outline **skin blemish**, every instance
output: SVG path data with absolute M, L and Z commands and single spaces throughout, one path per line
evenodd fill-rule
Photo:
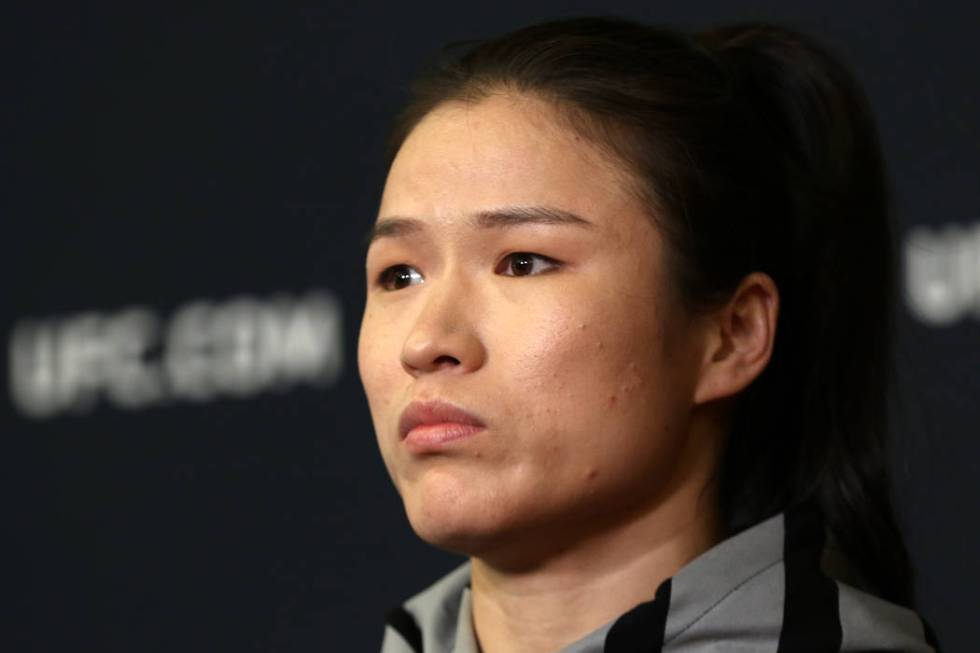
M 617 396 L 614 394 L 608 397 L 608 404 L 609 408 L 612 408 L 616 405 L 617 401 Z
M 641 385 L 643 379 L 639 373 L 635 362 L 629 363 L 625 376 L 626 377 L 621 387 L 622 393 L 628 393 Z

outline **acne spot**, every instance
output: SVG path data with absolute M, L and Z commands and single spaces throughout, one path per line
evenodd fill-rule
M 595 480 L 598 476 L 598 470 L 595 468 L 591 468 L 587 471 L 585 480 L 590 482 Z
M 628 393 L 641 385 L 643 380 L 637 369 L 636 363 L 632 362 L 628 364 L 626 375 L 626 378 L 621 388 L 624 393 Z
M 583 331 L 587 328 L 587 327 L 586 323 L 580 323 L 579 325 L 579 329 Z
M 602 341 L 600 339 L 598 342 L 597 340 L 596 347 L 597 351 L 601 351 L 603 349 L 604 345 Z
M 614 394 L 608 397 L 608 404 L 609 408 L 612 408 L 616 405 L 617 401 L 617 396 Z

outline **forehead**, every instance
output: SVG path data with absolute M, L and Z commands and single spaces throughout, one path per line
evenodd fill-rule
M 505 206 L 532 205 L 553 206 L 576 214 L 592 216 L 599 221 L 626 209 L 643 209 L 630 189 L 630 180 L 624 166 L 589 140 L 576 133 L 552 104 L 532 96 L 498 93 L 473 103 L 447 103 L 430 112 L 411 132 L 396 156 L 388 175 L 379 215 L 410 215 L 451 223 L 455 218 Z

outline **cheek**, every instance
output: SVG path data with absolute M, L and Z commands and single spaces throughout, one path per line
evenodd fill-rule
M 400 365 L 400 341 L 391 324 L 382 323 L 379 313 L 368 310 L 363 317 L 359 335 L 357 356 L 359 373 L 375 425 L 376 430 L 382 427 L 398 397 L 393 391 L 404 375 Z
M 362 321 L 358 339 L 357 358 L 360 379 L 368 402 L 376 439 L 383 462 L 394 485 L 398 488 L 400 484 L 398 474 L 397 452 L 393 449 L 391 437 L 385 437 L 394 426 L 398 397 L 397 386 L 404 374 L 400 367 L 400 350 L 391 335 L 391 329 L 378 323 L 377 314 L 366 311 Z
M 573 412 L 618 409 L 621 413 L 625 402 L 655 393 L 663 380 L 657 344 L 662 335 L 653 310 L 635 303 L 610 301 L 596 302 L 593 298 L 588 301 L 541 307 L 535 315 L 510 321 L 498 345 L 499 355 L 515 383 L 515 389 L 543 409 L 551 407 Z
M 569 479 L 592 480 L 598 475 L 613 474 L 651 461 L 662 446 L 671 446 L 663 440 L 675 416 L 671 373 L 660 354 L 661 320 L 652 303 L 644 305 L 629 297 L 607 297 L 597 302 L 593 294 L 589 300 L 542 307 L 535 317 L 522 321 L 523 328 L 507 327 L 507 336 L 498 346 L 512 382 L 509 403 L 522 413 L 515 415 L 535 437 L 527 442 L 538 465 L 543 465 Z

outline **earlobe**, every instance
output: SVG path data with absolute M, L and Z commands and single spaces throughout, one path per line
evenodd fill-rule
M 774 344 L 779 305 L 778 289 L 770 276 L 760 272 L 753 272 L 743 279 L 727 304 L 707 318 L 706 348 L 700 376 L 695 390 L 694 403 L 698 404 L 735 395 L 750 385 L 768 365 Z

